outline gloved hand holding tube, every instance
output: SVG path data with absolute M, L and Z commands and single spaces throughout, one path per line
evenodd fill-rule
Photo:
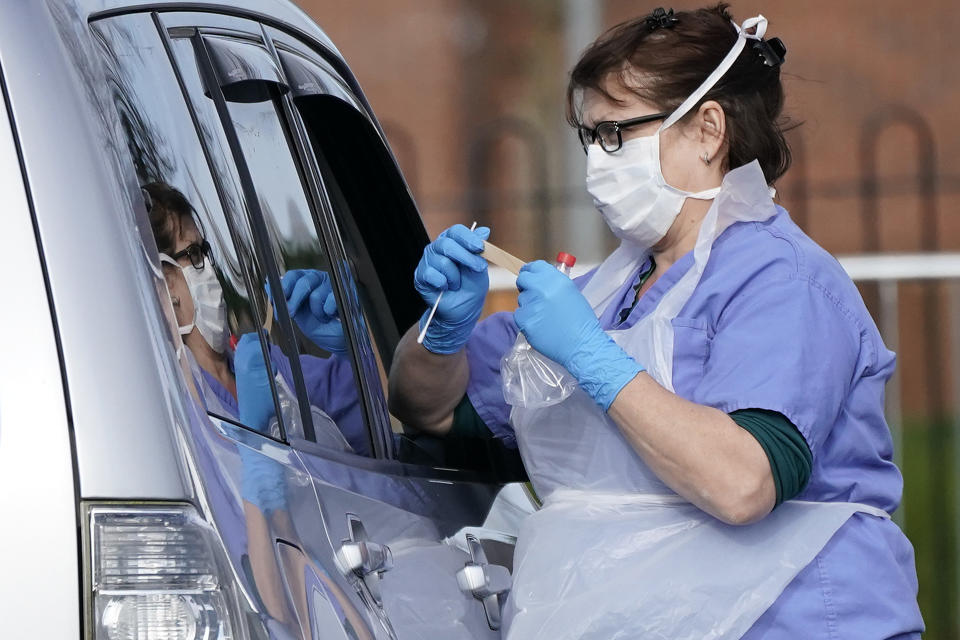
M 539 352 L 566 368 L 577 380 L 580 385 L 604 410 L 608 409 L 621 389 L 644 368 L 626 353 L 602 328 L 592 308 L 571 279 L 547 262 L 540 260 L 526 264 L 522 269 L 517 280 L 519 306 L 514 315 L 516 323 L 530 344 Z
M 240 336 L 234 355 L 234 368 L 236 380 L 239 419 L 243 424 L 262 432 L 267 432 L 270 422 L 274 418 L 276 411 L 269 378 L 273 377 L 272 362 L 269 370 L 264 360 L 258 334 L 252 332 Z
M 458 224 L 442 232 L 439 237 L 427 246 L 414 274 L 415 287 L 427 304 L 432 307 L 439 295 L 443 293 L 435 315 L 425 334 L 423 346 L 433 353 L 442 354 L 456 353 L 465 345 L 481 313 L 489 283 L 487 261 L 478 255 L 484 249 L 484 240 L 489 237 L 490 229 L 483 226 L 471 232 L 467 227 Z M 420 325 L 422 329 L 429 314 L 429 308 L 421 318 Z

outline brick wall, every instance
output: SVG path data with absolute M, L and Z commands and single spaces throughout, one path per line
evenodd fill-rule
M 552 0 L 357 0 L 347 3 L 324 0 L 302 0 L 301 5 L 316 18 L 346 56 L 381 120 L 414 191 L 430 233 L 481 216 L 495 223 L 497 243 L 524 258 L 549 257 L 559 246 L 576 252 L 577 238 L 565 235 L 562 217 L 567 201 L 583 194 L 582 182 L 567 184 L 563 170 L 569 132 L 561 122 L 566 71 L 563 56 L 563 4 Z M 788 114 L 803 125 L 790 134 L 796 157 L 795 167 L 778 184 L 781 201 L 814 239 L 836 255 L 866 250 L 917 251 L 927 247 L 960 251 L 960 137 L 953 132 L 960 119 L 960 79 L 951 35 L 960 29 L 960 6 L 953 0 L 923 0 L 907 6 L 887 0 L 764 2 L 744 0 L 731 8 L 739 21 L 762 11 L 770 20 L 769 35 L 782 37 L 789 49 L 784 70 Z M 922 287 L 908 284 L 902 288 L 900 361 L 907 409 L 923 413 L 929 408 L 931 383 L 948 398 L 950 377 L 946 363 L 931 367 L 929 358 L 944 358 L 921 341 L 930 328 L 925 322 Z M 657 6 L 628 0 L 606 0 L 600 9 L 607 27 Z M 865 159 L 861 151 L 869 138 L 875 141 L 876 202 L 868 209 L 861 194 Z M 932 154 L 937 193 L 925 200 L 918 191 L 919 153 L 926 150 Z M 490 140 L 484 172 L 471 172 L 471 154 L 476 155 L 478 139 Z M 931 345 L 946 342 L 945 304 L 937 297 L 938 338 Z M 551 224 L 540 224 L 537 195 L 547 195 Z M 510 308 L 515 300 L 507 293 L 492 297 L 490 309 Z M 547 176 L 544 185 L 530 149 L 536 148 Z M 918 147 L 918 130 L 930 137 L 930 149 Z M 678 10 L 702 4 L 683 0 L 672 4 Z M 876 293 L 866 286 L 865 297 L 873 307 Z

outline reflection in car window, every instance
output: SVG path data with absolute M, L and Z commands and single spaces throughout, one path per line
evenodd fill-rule
M 298 331 L 301 365 L 311 404 L 328 414 L 357 453 L 370 455 L 370 440 L 362 411 L 346 337 L 334 291 L 329 260 L 317 234 L 296 165 L 280 122 L 275 101 L 255 103 L 229 103 L 229 110 L 255 185 L 277 261 L 283 273 L 282 281 L 285 299 Z
M 218 191 L 156 27 L 146 14 L 101 21 L 95 25 L 107 64 L 107 74 L 120 120 L 150 212 L 151 224 L 184 346 L 178 353 L 187 360 L 206 411 L 276 438 L 284 436 L 277 408 L 286 423 L 297 409 L 283 393 L 287 373 L 274 362 L 276 348 L 258 335 L 264 314 L 265 292 L 253 269 L 248 243 L 237 239 L 236 228 L 227 222 L 229 207 L 236 206 L 227 189 Z
M 233 128 L 240 142 L 243 155 L 251 174 L 272 246 L 261 248 L 270 252 L 281 271 L 282 292 L 271 292 L 273 305 L 286 304 L 298 332 L 296 345 L 280 340 L 278 323 L 273 325 L 273 336 L 280 346 L 274 354 L 277 366 L 284 371 L 300 370 L 317 445 L 371 456 L 371 443 L 346 338 L 341 323 L 327 257 L 312 226 L 308 205 L 273 102 L 228 103 Z M 207 144 L 219 154 L 229 155 L 229 144 L 216 112 L 214 101 L 205 95 L 193 42 L 185 39 L 174 39 L 171 46 Z M 235 169 L 230 166 L 228 180 L 239 183 Z M 289 383 L 284 390 L 294 394 L 297 386 Z M 294 434 L 304 438 L 303 431 L 294 428 Z

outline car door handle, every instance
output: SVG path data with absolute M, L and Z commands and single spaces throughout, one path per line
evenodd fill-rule
M 393 567 L 393 559 L 391 549 L 386 545 L 369 541 L 368 535 L 362 522 L 355 514 L 347 513 L 349 538 L 343 540 L 341 545 L 336 554 L 337 563 L 343 574 L 347 576 L 354 576 L 363 582 L 377 606 L 382 606 L 382 596 L 380 586 L 381 575 Z
M 502 566 L 489 564 L 482 546 L 478 538 L 472 534 L 467 533 L 465 537 L 470 551 L 471 559 L 456 575 L 459 586 L 462 591 L 469 593 L 482 602 L 490 630 L 498 630 L 502 622 L 500 596 L 509 592 L 512 584 L 512 578 L 508 569 Z

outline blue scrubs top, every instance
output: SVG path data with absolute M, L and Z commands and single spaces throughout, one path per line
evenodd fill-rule
M 337 425 L 355 452 L 361 455 L 370 456 L 370 448 L 363 415 L 349 359 L 336 356 L 322 358 L 302 354 L 300 362 L 309 403 L 325 412 Z M 223 407 L 231 413 L 228 417 L 237 421 L 239 413 L 237 401 L 214 377 L 204 370 L 200 369 L 205 381 Z M 277 345 L 270 344 L 270 353 L 272 364 L 290 388 L 294 389 L 293 374 L 288 359 Z
M 892 440 L 883 412 L 884 387 L 893 371 L 896 357 L 885 346 L 856 288 L 837 261 L 803 233 L 780 207 L 769 221 L 734 224 L 717 239 L 700 283 L 673 324 L 675 333 L 673 383 L 676 393 L 686 399 L 727 412 L 752 408 L 780 412 L 796 425 L 812 452 L 813 464 L 809 483 L 797 500 L 862 502 L 893 513 L 902 498 L 902 476 L 892 461 Z M 842 527 L 812 563 L 804 569 L 744 638 L 752 639 L 811 639 L 912 637 L 924 628 L 916 600 L 917 582 L 912 546 L 894 522 L 857 513 Z M 467 396 L 493 434 L 508 446 L 517 447 L 499 376 L 500 358 L 511 348 L 518 332 L 511 313 L 498 313 L 478 324 L 467 345 L 470 373 Z M 644 267 L 625 283 L 599 320 L 604 329 L 628 328 L 650 312 L 693 263 L 692 251 L 673 264 L 637 302 L 623 324 L 618 324 L 620 311 L 634 303 L 634 283 Z M 577 279 L 581 288 L 592 274 Z
M 355 452 L 367 456 L 371 455 L 364 419 L 349 360 L 335 356 L 325 358 L 303 355 L 299 359 L 310 404 L 322 410 L 331 417 Z M 238 451 L 243 467 L 241 487 L 241 495 L 245 500 L 258 507 L 265 513 L 287 509 L 287 501 L 282 473 L 276 465 L 267 461 L 259 453 L 239 445 Z M 239 413 L 237 401 L 232 394 L 204 369 L 199 369 L 207 386 L 229 415 L 223 417 L 238 420 Z M 278 346 L 271 344 L 270 357 L 275 370 L 279 371 L 289 387 L 294 388 L 292 369 L 287 358 Z

